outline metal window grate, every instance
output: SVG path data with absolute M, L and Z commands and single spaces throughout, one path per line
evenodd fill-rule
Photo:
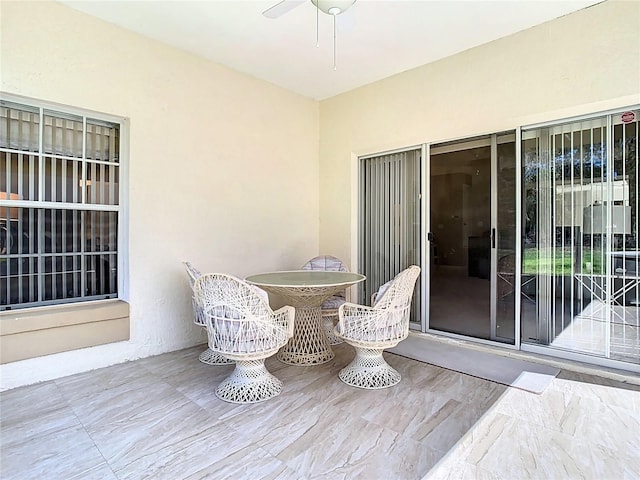
M 120 142 L 120 124 L 92 117 L 1 100 L 0 105 L 0 310 L 117 297 Z

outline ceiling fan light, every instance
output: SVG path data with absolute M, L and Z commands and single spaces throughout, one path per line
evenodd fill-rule
M 356 0 L 311 0 L 313 4 L 319 8 L 323 12 L 329 15 L 335 16 L 345 12 L 348 8 L 354 4 Z

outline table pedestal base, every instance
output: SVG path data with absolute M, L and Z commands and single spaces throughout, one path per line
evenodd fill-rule
M 326 336 L 324 329 L 320 307 L 296 307 L 293 336 L 285 346 L 281 348 L 276 357 L 282 362 L 286 364 L 299 366 L 304 365 L 318 365 L 328 362 L 333 359 L 335 355 L 330 346 Z
M 334 330 L 335 325 L 334 323 L 334 319 L 337 321 L 338 317 L 337 313 L 334 315 L 329 315 L 323 314 L 323 321 L 325 333 L 329 344 L 333 346 L 333 345 L 337 345 L 343 343 L 343 340 L 335 335 Z

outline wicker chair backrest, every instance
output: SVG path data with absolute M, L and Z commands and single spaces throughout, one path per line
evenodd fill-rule
M 276 312 L 272 312 L 267 300 L 261 294 L 259 289 L 235 277 L 225 274 L 211 273 L 202 275 L 195 283 L 195 299 L 205 314 L 209 348 L 235 360 L 255 358 L 260 358 L 265 353 L 274 352 L 286 344 L 293 331 L 293 307 L 284 307 Z
M 304 270 L 335 271 L 347 272 L 349 271 L 345 263 L 336 257 L 329 255 L 323 255 L 312 258 L 301 268 Z M 335 293 L 330 299 L 328 299 L 323 304 L 323 308 L 334 309 L 346 300 L 346 290 Z
M 183 263 L 186 269 L 188 275 L 191 288 L 193 289 L 196 281 L 201 275 L 201 272 L 196 268 L 190 263 L 190 262 L 187 261 L 183 262 Z
M 410 307 L 410 303 L 416 282 L 421 270 L 418 266 L 412 265 L 395 276 L 393 280 L 384 285 L 386 287 L 375 299 L 374 307 L 378 309 L 398 309 Z
M 231 275 L 215 273 L 201 275 L 195 283 L 195 295 L 198 303 L 206 313 L 214 317 L 233 319 L 250 319 L 268 316 L 273 313 L 268 303 L 268 296 L 263 295 L 257 288 Z
M 306 263 L 302 268 L 304 270 L 312 270 L 335 271 L 349 272 L 347 267 L 341 260 L 336 257 L 329 255 L 321 255 L 313 258 Z
M 202 275 L 202 273 L 188 261 L 183 262 L 188 275 L 193 294 L 192 300 L 194 313 L 194 323 L 202 326 L 206 326 L 206 317 L 204 309 L 197 301 L 195 295 L 195 283 Z M 222 307 L 217 307 L 214 309 L 217 317 L 222 318 L 240 318 L 243 316 L 238 313 L 236 309 L 226 309 Z M 268 304 L 269 300 L 268 293 L 258 287 L 248 285 L 258 295 Z

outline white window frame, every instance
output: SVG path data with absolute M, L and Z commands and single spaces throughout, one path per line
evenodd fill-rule
M 119 140 L 118 181 L 119 185 L 117 205 L 111 205 L 81 202 L 73 204 L 72 210 L 111 212 L 117 212 L 117 293 L 103 301 L 123 300 L 127 301 L 129 296 L 128 246 L 129 228 L 128 197 L 129 187 L 128 169 L 129 161 L 129 119 L 124 117 L 55 103 L 8 93 L 0 91 L 0 100 L 39 110 L 42 126 L 44 112 L 48 111 L 82 118 L 85 130 L 87 118 L 119 125 Z M 6 312 L 37 307 L 45 307 L 86 303 L 98 301 L 95 296 L 89 297 L 80 296 L 66 299 L 52 300 L 7 306 L 1 304 L 0 311 Z M 60 210 L 61 202 L 39 200 L 16 200 L 0 199 L 0 207 L 21 207 L 37 209 L 47 209 Z M 37 156 L 47 156 L 42 147 L 42 130 L 40 136 L 40 147 L 38 152 L 31 152 Z M 3 151 L 14 152 L 14 150 L 2 148 Z

